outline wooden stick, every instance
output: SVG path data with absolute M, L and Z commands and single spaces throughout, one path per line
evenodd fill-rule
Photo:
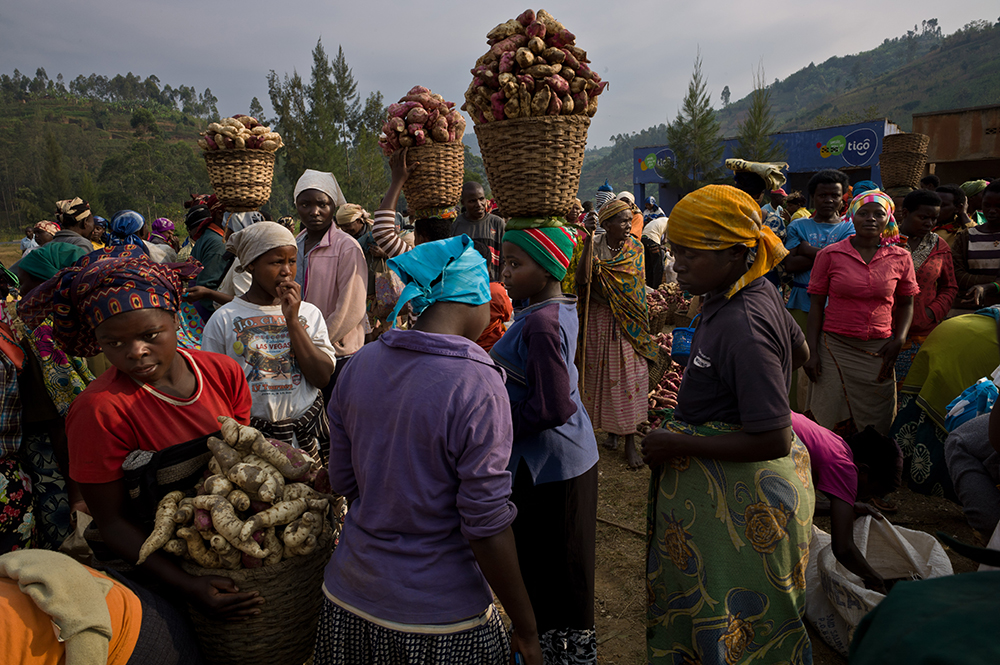
M 586 284 L 586 297 L 584 307 L 584 315 L 582 327 L 582 334 L 579 390 L 582 398 L 585 388 L 587 334 L 589 318 L 590 297 L 592 288 L 593 254 L 594 231 L 589 231 L 589 244 L 585 249 L 584 254 L 581 258 L 581 262 L 585 260 L 588 267 L 584 284 Z
M 638 530 L 632 528 L 610 520 L 601 517 L 597 517 L 597 521 L 611 525 L 623 530 L 636 534 L 645 538 L 647 534 Z

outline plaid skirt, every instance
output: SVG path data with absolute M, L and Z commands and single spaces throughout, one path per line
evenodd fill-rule
M 509 639 L 498 612 L 491 608 L 488 618 L 479 626 L 459 632 L 426 634 L 397 631 L 373 623 L 326 599 L 319 620 L 314 657 L 314 665 L 420 665 L 474 663 L 478 665 L 505 665 L 510 662 Z

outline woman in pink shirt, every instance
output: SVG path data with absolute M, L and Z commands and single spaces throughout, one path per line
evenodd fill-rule
M 897 245 L 901 241 L 893 215 L 894 207 L 891 197 L 878 190 L 863 192 L 852 200 L 847 213 L 857 230 L 855 235 L 826 247 L 817 254 L 808 289 L 811 298 L 807 338 L 810 348 L 810 358 L 803 367 L 811 382 L 809 407 L 817 423 L 846 437 L 871 425 L 882 435 L 888 434 L 896 406 L 894 363 L 908 334 L 913 315 L 913 299 L 919 292 L 910 252 Z

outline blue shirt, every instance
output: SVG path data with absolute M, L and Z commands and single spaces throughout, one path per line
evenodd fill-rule
M 535 485 L 572 479 L 583 474 L 596 464 L 599 456 L 592 424 L 580 398 L 578 372 L 574 362 L 579 326 L 576 297 L 563 295 L 518 311 L 509 329 L 492 348 L 491 355 L 495 363 L 507 371 L 506 384 L 513 416 L 514 438 L 508 469 L 513 475 L 523 458 Z
M 801 218 L 792 221 L 787 228 L 785 244 L 785 248 L 790 250 L 804 242 L 817 249 L 821 249 L 854 235 L 855 231 L 852 222 L 844 221 L 833 223 L 823 223 L 817 222 L 812 218 Z M 806 290 L 810 280 L 811 270 L 794 273 L 791 292 L 787 307 L 791 309 L 798 309 L 806 312 L 810 311 L 810 298 Z

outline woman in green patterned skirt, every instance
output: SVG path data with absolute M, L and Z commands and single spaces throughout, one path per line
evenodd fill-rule
M 706 297 L 700 325 L 695 331 L 675 413 L 666 412 L 663 427 L 650 433 L 642 443 L 644 459 L 652 468 L 648 510 L 647 576 L 647 641 L 649 663 L 725 665 L 740 663 L 812 663 L 811 645 L 804 626 L 805 578 L 814 502 L 808 452 L 792 433 L 788 395 L 792 369 L 809 358 L 804 336 L 787 311 L 776 289 L 762 277 L 787 254 L 777 237 L 762 223 L 760 209 L 753 199 L 734 187 L 710 185 L 684 197 L 672 211 L 668 233 L 680 288 Z

